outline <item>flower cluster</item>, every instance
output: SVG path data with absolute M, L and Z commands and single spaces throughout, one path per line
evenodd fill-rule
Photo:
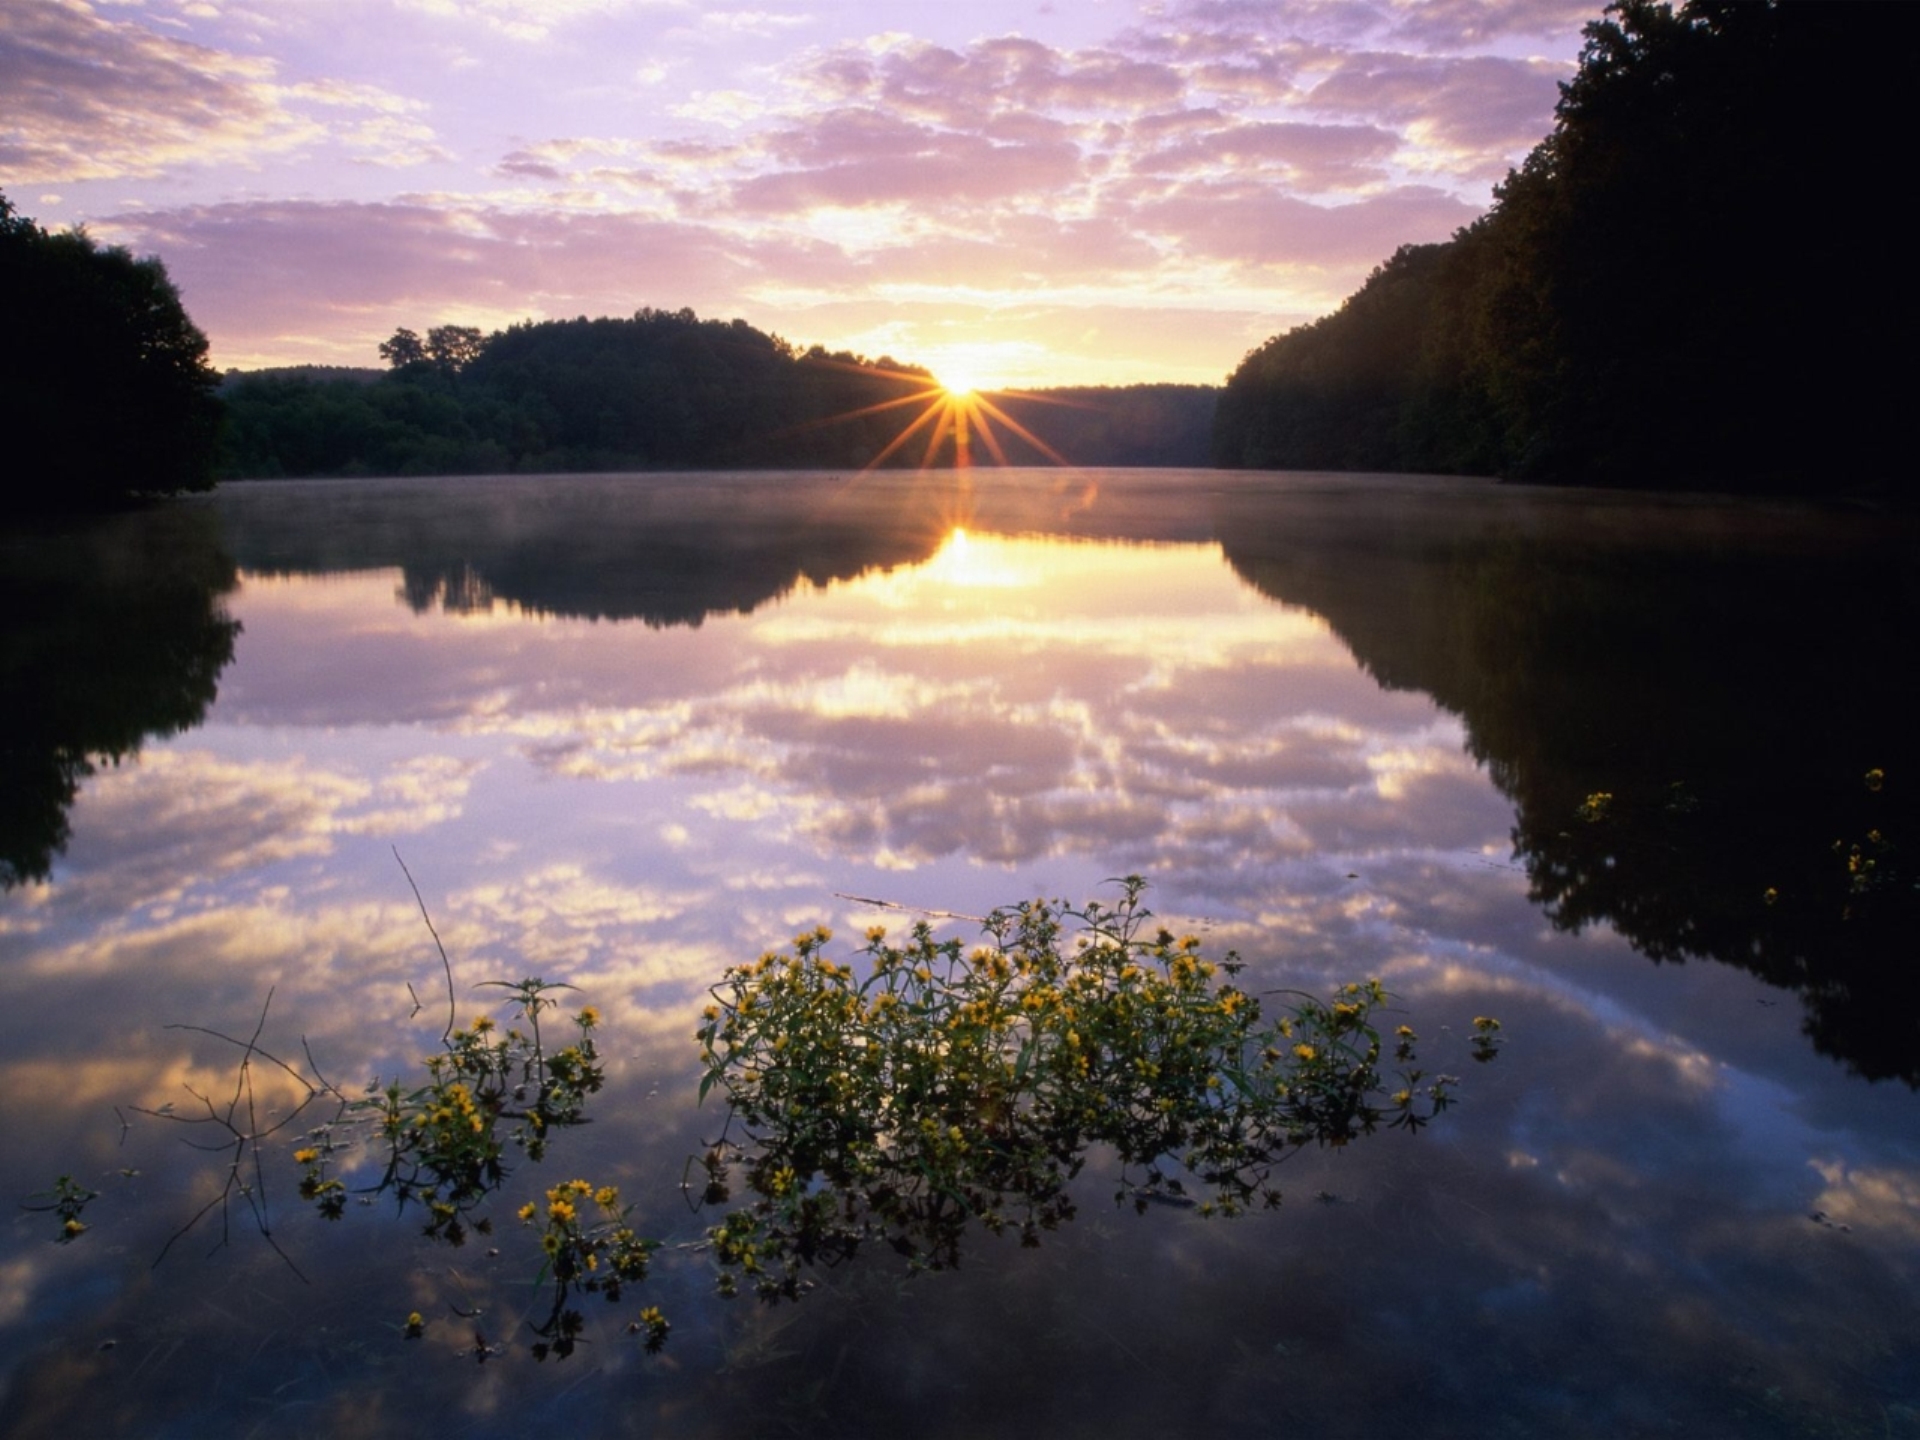
M 697 1033 L 705 1066 L 701 1097 L 718 1087 L 730 1103 L 727 1131 L 702 1159 L 705 1202 L 725 1203 L 738 1171 L 753 1199 L 708 1232 L 729 1293 L 744 1276 L 764 1298 L 796 1295 L 803 1265 L 835 1260 L 878 1238 L 926 1269 L 955 1265 L 967 1229 L 1015 1230 L 1027 1245 L 1074 1213 L 1068 1187 L 1093 1144 L 1111 1146 L 1122 1166 L 1121 1200 L 1191 1202 L 1208 1215 L 1279 1203 L 1271 1167 L 1302 1145 L 1339 1144 L 1380 1128 L 1419 1129 L 1448 1104 L 1452 1080 L 1412 1070 L 1415 1034 L 1401 1026 L 1393 1054 L 1403 1067 L 1391 1093 L 1380 1069 L 1382 1044 L 1371 1017 L 1389 998 L 1377 980 L 1347 985 L 1328 1003 L 1306 998 L 1277 1020 L 1264 1020 L 1260 1000 L 1234 985 L 1238 957 L 1205 958 L 1200 940 L 1151 926 L 1137 876 L 1114 907 L 1035 902 L 988 917 L 987 943 L 970 950 L 920 924 L 900 947 L 879 927 L 867 933 L 865 976 L 825 955 L 830 933 L 817 928 L 723 977 Z M 1477 1052 L 1492 1056 L 1497 1021 L 1482 1019 Z
M 333 1121 L 314 1130 L 293 1158 L 302 1168 L 300 1193 L 330 1219 L 343 1214 L 347 1189 L 333 1171 L 342 1152 L 367 1144 L 382 1158 L 383 1170 L 373 1189 L 425 1207 L 427 1235 L 459 1245 L 466 1237 L 469 1213 L 505 1181 L 510 1147 L 537 1161 L 544 1155 L 551 1130 L 581 1123 L 587 1097 L 601 1088 L 604 1074 L 592 1039 L 598 1013 L 589 1005 L 572 1018 L 578 1038 L 550 1052 L 542 1015 L 559 1007 L 550 992 L 563 987 L 531 979 L 511 984 L 495 982 L 513 993 L 517 1022 L 503 1033 L 489 1015 L 446 1033 L 441 1051 L 424 1059 L 425 1083 L 408 1084 L 398 1079 L 371 1087 L 368 1095 L 348 1102 Z
M 553 1303 L 547 1320 L 534 1328 L 542 1339 L 531 1348 L 536 1359 L 564 1358 L 574 1351 L 584 1320 L 569 1303 L 575 1293 L 602 1295 L 609 1302 L 619 1302 L 625 1286 L 641 1282 L 648 1272 L 650 1257 L 659 1242 L 639 1237 L 628 1222 L 629 1207 L 623 1206 L 617 1188 L 575 1179 L 547 1189 L 544 1205 L 528 1202 L 517 1213 L 523 1225 L 540 1227 L 544 1265 L 542 1275 L 554 1285 Z M 631 1333 L 645 1333 L 647 1350 L 656 1351 L 664 1344 L 669 1326 L 656 1307 L 649 1307 L 629 1328 Z

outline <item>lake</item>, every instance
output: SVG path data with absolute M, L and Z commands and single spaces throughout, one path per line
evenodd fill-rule
M 1058 469 L 904 475 L 689 475 L 252 483 L 134 516 L 12 535 L 0 544 L 9 682 L 0 923 L 0 1170 L 11 1198 L 43 1207 L 58 1175 L 95 1192 L 72 1244 L 49 1209 L 13 1209 L 0 1252 L 0 1433 L 139 1435 L 1809 1435 L 1920 1436 L 1920 1008 L 1914 996 L 1920 713 L 1911 648 L 1920 590 L 1914 523 L 1864 511 L 1407 478 Z M 1303 1150 L 1278 1169 L 1282 1208 L 1232 1219 L 1115 1203 L 1116 1167 L 1096 1148 L 1075 1186 L 1078 1215 L 1033 1247 L 975 1232 L 954 1271 L 914 1273 L 884 1245 L 813 1273 L 798 1303 L 722 1298 L 684 1178 L 726 1117 L 697 1098 L 699 1016 L 722 972 L 823 924 L 848 963 L 871 925 L 980 939 L 978 916 L 1035 897 L 1112 900 L 1131 873 L 1164 923 L 1247 960 L 1240 984 L 1270 1004 L 1377 976 L 1459 1100 L 1428 1129 Z M 606 1089 L 493 1199 L 493 1230 L 450 1248 L 383 1197 L 326 1222 L 297 1195 L 303 1120 L 249 1148 L 298 1098 L 293 1081 L 243 1042 L 350 1089 L 418 1067 L 456 1014 L 510 1019 L 496 982 L 536 975 L 597 1008 Z M 661 1250 L 618 1306 L 589 1300 L 576 1354 L 534 1361 L 542 1255 L 513 1211 L 576 1174 L 616 1184 Z M 626 1332 L 649 1304 L 673 1325 L 657 1356 Z M 1472 1062 L 1474 1018 L 1502 1022 L 1495 1063 Z

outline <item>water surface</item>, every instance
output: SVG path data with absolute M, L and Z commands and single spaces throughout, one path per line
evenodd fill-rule
M 79 1243 L 57 1247 L 47 1215 L 18 1212 L 0 1253 L 0 1431 L 112 1433 L 797 1434 L 1920 1434 L 1920 1027 L 1911 995 L 1916 698 L 1905 647 L 1917 607 L 1912 527 L 1870 515 L 1408 479 L 1018 470 L 961 477 L 689 476 L 257 484 L 102 526 L 10 539 L 4 551 L 11 703 L 0 925 L 0 1171 L 19 1198 L 70 1172 L 102 1192 Z M 300 1211 L 284 1154 L 264 1178 L 276 1254 L 243 1211 L 159 1251 L 220 1184 L 223 1164 L 148 1110 L 232 1093 L 235 1049 L 180 1022 L 246 1035 L 268 1005 L 262 1043 L 359 1079 L 418 1061 L 444 1023 L 444 981 L 397 849 L 448 945 L 464 1018 L 493 1003 L 477 982 L 539 973 L 599 1006 L 614 1074 L 593 1124 L 508 1185 L 498 1215 L 572 1172 L 617 1180 L 652 1233 L 686 1245 L 711 1221 L 682 1203 L 682 1164 L 720 1120 L 693 1105 L 693 1019 L 720 971 L 820 922 L 847 936 L 929 912 L 958 935 L 992 906 L 1145 874 L 1156 911 L 1246 955 L 1256 991 L 1382 976 L 1465 1098 L 1431 1130 L 1297 1157 L 1282 1212 L 1230 1222 L 1118 1209 L 1095 1156 L 1078 1220 L 1035 1251 L 983 1237 L 958 1273 L 908 1277 L 882 1252 L 835 1270 L 797 1307 L 719 1301 L 698 1252 L 670 1250 L 633 1304 L 590 1311 L 589 1344 L 562 1365 L 527 1355 L 535 1262 L 512 1229 L 449 1251 L 379 1206 L 329 1226 Z M 645 1357 L 621 1327 L 646 1302 L 675 1322 L 665 1355 Z M 1491 1012 L 1511 1039 L 1491 1068 L 1467 1060 L 1470 1019 Z

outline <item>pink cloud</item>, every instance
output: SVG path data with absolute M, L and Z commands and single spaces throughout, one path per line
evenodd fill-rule
M 1378 177 L 1378 166 L 1400 146 L 1400 135 L 1374 126 L 1317 124 L 1265 121 L 1225 126 L 1135 158 L 1131 166 L 1136 173 L 1177 174 L 1199 169 L 1231 166 L 1243 175 L 1274 171 L 1302 188 L 1317 191 L 1361 184 Z
M 362 363 L 374 363 L 374 346 L 397 324 L 421 325 L 478 313 L 493 316 L 627 313 L 642 305 L 693 306 L 711 314 L 732 308 L 745 282 L 769 273 L 849 276 L 836 250 L 796 240 L 745 240 L 694 224 L 633 214 L 532 213 L 482 209 L 455 210 L 423 203 L 281 202 L 219 204 L 117 217 L 101 226 L 141 251 L 160 251 L 196 322 L 212 334 L 217 350 L 250 351 L 272 348 L 277 337 L 327 335 L 363 350 Z
M 1191 183 L 1140 204 L 1133 214 L 1137 224 L 1178 245 L 1185 253 L 1263 266 L 1355 267 L 1379 262 L 1404 243 L 1441 240 L 1479 215 L 1478 208 L 1431 187 L 1410 186 L 1340 205 L 1317 205 L 1262 185 L 1237 181 Z
M 1529 148 L 1550 129 L 1558 82 L 1570 72 L 1566 66 L 1554 62 L 1513 60 L 1490 56 L 1438 58 L 1379 53 L 1350 55 L 1303 100 L 1314 109 L 1366 116 L 1401 125 L 1424 123 L 1436 137 L 1460 148 L 1493 155 Z
M 322 81 L 290 86 L 279 83 L 276 61 L 226 52 L 159 34 L 131 23 L 107 21 L 79 0 L 41 0 L 0 6 L 0 93 L 8 97 L 0 121 L 0 175 L 15 183 L 157 176 L 181 167 L 234 163 L 255 166 L 265 159 L 336 140 L 365 160 L 406 162 L 441 157 L 427 128 L 404 116 L 421 107 L 373 87 Z
M 1010 112 L 1129 110 L 1166 107 L 1178 103 L 1185 86 L 1180 74 L 1169 66 L 1109 50 L 1063 51 L 1026 38 L 1010 36 L 978 41 L 963 52 L 922 42 L 897 44 L 876 57 L 841 49 L 815 59 L 807 76 L 827 97 L 883 103 L 901 113 L 948 126 L 977 129 L 993 116 Z
M 778 132 L 767 140 L 768 153 L 787 168 L 751 177 L 732 190 L 732 205 L 748 213 L 792 213 L 823 205 L 848 207 L 909 202 L 935 209 L 952 204 L 1005 200 L 1024 195 L 1055 193 L 1080 178 L 1080 154 L 1076 147 L 1059 139 L 998 144 L 984 136 L 932 129 L 874 109 L 841 109 Z

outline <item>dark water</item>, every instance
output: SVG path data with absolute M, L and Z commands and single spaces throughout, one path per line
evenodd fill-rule
M 1913 526 L 1874 515 L 1407 480 L 1057 470 L 939 478 L 687 477 L 257 485 L 103 526 L 11 537 L 0 549 L 8 689 L 0 926 L 0 1176 L 20 1200 L 67 1172 L 100 1192 L 71 1246 L 48 1214 L 16 1211 L 0 1250 L 0 1433 L 37 1434 L 1243 1435 L 1920 1435 L 1920 1012 L 1914 1001 L 1916 698 L 1910 643 L 1920 591 Z M 1112 1207 L 1112 1171 L 1090 1161 L 1078 1219 L 1033 1251 L 982 1236 L 958 1272 L 911 1277 L 884 1251 L 831 1271 L 798 1306 L 719 1301 L 679 1180 L 719 1117 L 694 1105 L 694 1019 L 719 971 L 822 921 L 846 937 L 923 909 L 972 915 L 1040 893 L 1082 899 L 1129 871 L 1149 876 L 1154 909 L 1247 956 L 1256 989 L 1316 989 L 1379 974 L 1464 1097 L 1433 1129 L 1295 1157 L 1282 1211 L 1229 1222 Z M 612 1075 L 595 1119 L 500 1194 L 497 1233 L 448 1250 L 378 1205 L 328 1226 L 299 1207 L 287 1140 L 248 1179 L 284 1260 L 240 1200 L 156 1255 L 226 1178 L 176 1118 L 233 1095 L 237 1049 L 182 1022 L 245 1036 L 267 1009 L 262 1044 L 356 1081 L 415 1063 L 438 1039 L 445 980 L 394 850 L 405 858 L 451 955 L 464 1016 L 493 1004 L 478 982 L 538 973 L 600 1007 Z M 528 1355 L 538 1262 L 511 1210 L 574 1172 L 616 1181 L 668 1248 L 628 1304 L 590 1309 L 587 1344 L 563 1364 Z M 646 1303 L 673 1319 L 666 1352 L 645 1356 L 623 1326 Z M 1495 1013 L 1510 1043 L 1490 1068 L 1467 1060 L 1470 1019 Z M 263 1111 L 292 1096 L 259 1079 Z

